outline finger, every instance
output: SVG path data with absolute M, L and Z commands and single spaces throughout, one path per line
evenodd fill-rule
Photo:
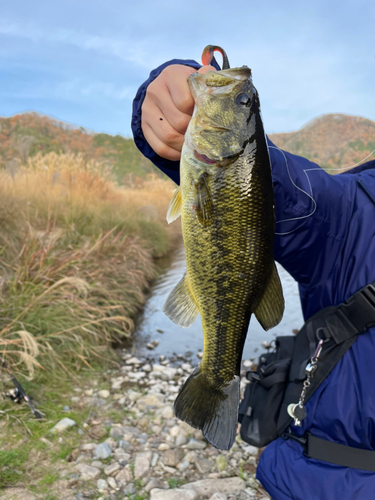
M 186 80 L 182 79 L 179 85 L 175 85 L 173 81 L 167 81 L 167 87 L 169 92 L 172 100 L 176 108 L 183 114 L 191 116 L 193 112 L 194 106 L 194 101 L 188 84 L 187 77 Z
M 169 122 L 163 112 L 155 103 L 151 102 L 144 110 L 142 108 L 142 130 L 145 124 L 149 126 L 160 141 L 164 143 L 168 146 L 178 151 L 181 151 L 184 140 L 184 135 L 177 131 Z
M 180 159 L 181 155 L 180 151 L 178 151 L 167 145 L 158 138 L 151 127 L 145 123 L 143 130 L 144 135 L 148 143 L 151 147 L 157 154 L 163 158 L 173 161 L 177 161 Z
M 205 65 L 207 66 L 202 66 L 198 71 L 198 73 L 202 74 L 206 74 L 209 71 L 217 71 L 214 67 L 210 65 Z

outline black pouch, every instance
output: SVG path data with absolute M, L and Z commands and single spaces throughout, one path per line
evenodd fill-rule
M 246 387 L 244 397 L 239 407 L 239 420 L 242 424 L 240 433 L 243 440 L 252 445 L 258 447 L 262 447 L 278 437 L 277 424 L 288 380 L 291 363 L 294 350 L 294 346 L 296 337 L 294 336 L 281 336 L 276 338 L 275 350 L 265 353 L 260 356 L 258 365 L 256 370 L 247 372 L 247 377 L 250 382 Z

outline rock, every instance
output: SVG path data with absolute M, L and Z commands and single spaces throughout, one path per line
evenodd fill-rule
M 192 369 L 192 367 L 190 363 L 183 363 L 181 366 L 181 368 L 185 371 L 190 373 L 190 372 Z
M 141 363 L 141 362 L 138 358 L 134 357 L 132 357 L 126 360 L 126 364 L 131 365 L 140 365 Z
M 77 465 L 76 464 L 75 468 L 81 475 L 81 479 L 84 480 L 96 479 L 101 473 L 101 471 L 95 467 L 89 466 L 86 464 L 81 463 Z
M 136 478 L 140 478 L 144 476 L 148 472 L 150 468 L 150 464 L 152 456 L 152 451 L 147 451 L 149 452 L 144 452 L 138 453 L 135 455 L 134 470 L 134 477 Z
M 146 345 L 147 349 L 152 350 L 156 347 L 151 343 L 147 343 Z
M 213 464 L 208 460 L 204 458 L 197 458 L 195 462 L 195 464 L 198 470 L 201 474 L 205 474 L 211 471 L 213 467 Z
M 165 419 L 170 419 L 174 417 L 174 411 L 172 407 L 173 406 L 166 406 L 162 408 L 161 407 L 158 411 L 157 409 L 156 415 L 161 417 Z
M 151 490 L 150 495 L 150 500 L 198 500 L 198 494 L 194 490 L 184 489 L 185 490 L 179 489 L 173 489 L 167 490 L 155 488 Z
M 129 496 L 135 493 L 136 493 L 136 488 L 134 484 L 133 483 L 129 483 L 123 490 L 123 493 L 124 491 L 125 495 L 129 495 L 125 498 L 129 498 Z
M 189 463 L 193 463 L 197 459 L 197 455 L 195 451 L 190 451 L 185 455 L 184 460 L 188 461 Z
M 188 468 L 189 468 L 190 464 L 190 462 L 186 460 L 182 462 L 177 465 L 177 469 L 182 472 Z
M 162 365 L 158 364 L 154 364 L 152 367 L 152 370 L 155 372 L 163 372 L 165 369 L 166 368 Z
M 95 443 L 86 443 L 81 446 L 81 449 L 84 451 L 92 451 L 96 448 L 97 444 Z
M 200 496 L 207 495 L 211 495 L 217 492 L 219 492 L 227 494 L 231 494 L 239 492 L 245 489 L 246 485 L 244 481 L 240 478 L 236 477 L 230 477 L 232 478 L 214 479 L 206 479 L 186 484 L 180 487 L 183 489 L 192 489 L 196 491 Z
M 97 392 L 99 397 L 104 399 L 108 399 L 110 395 L 110 392 L 107 390 L 101 390 Z
M 153 476 L 146 485 L 144 489 L 147 493 L 156 488 L 161 488 L 161 483 L 157 478 L 153 478 Z
M 243 363 L 243 367 L 246 368 L 250 368 L 252 366 L 252 362 L 249 360 L 244 360 Z
M 158 447 L 159 452 L 160 451 L 164 451 L 169 449 L 170 447 L 169 445 L 165 443 L 161 443 Z
M 93 467 L 95 467 L 99 469 L 104 469 L 105 465 L 102 462 L 98 461 L 93 461 L 90 465 Z
M 162 380 L 171 380 L 175 377 L 176 373 L 176 368 L 168 367 L 166 367 L 162 373 Z
M 118 444 L 114 438 L 110 437 L 111 438 L 107 438 L 105 441 L 111 449 L 112 451 L 116 449 L 118 446 Z
M 120 469 L 120 465 L 116 462 L 109 465 L 104 469 L 104 473 L 109 476 L 112 475 Z
M 139 409 L 143 411 L 147 409 L 149 407 L 153 407 L 160 408 L 164 406 L 165 405 L 163 396 L 158 394 L 150 394 L 140 397 L 136 403 L 136 404 Z
M 217 492 L 212 495 L 209 500 L 227 500 L 227 495 L 223 493 L 219 493 Z
M 175 444 L 178 447 L 183 445 L 187 443 L 188 440 L 187 439 L 183 434 L 180 434 L 176 437 Z
M 197 441 L 196 439 L 192 438 L 191 438 L 188 443 L 185 447 L 188 449 L 193 450 L 202 450 L 206 448 L 207 447 L 207 443 L 203 441 Z
M 123 485 L 125 485 L 130 481 L 133 479 L 131 470 L 128 464 L 123 469 L 119 471 L 115 477 L 115 479 Z
M 216 459 L 216 464 L 217 468 L 219 471 L 223 471 L 226 470 L 227 466 L 227 461 L 224 455 L 218 455 Z
M 124 433 L 122 427 L 112 427 L 110 431 L 110 435 L 111 437 L 117 439 L 115 438 L 120 438 L 122 437 Z
M 109 477 L 108 476 L 107 481 L 109 485 L 112 489 L 116 489 L 117 488 L 117 484 L 115 479 L 113 477 Z
M 260 449 L 256 447 L 251 445 L 247 445 L 243 447 L 243 451 L 246 453 L 247 453 L 252 456 L 258 456 L 259 450 Z
M 159 454 L 157 453 L 153 453 L 152 459 L 151 462 L 151 467 L 155 467 L 155 466 L 157 463 L 159 458 Z
M 111 448 L 108 443 L 104 442 L 102 443 L 97 445 L 94 451 L 94 458 L 103 459 L 105 459 L 111 456 L 112 452 Z
M 148 373 L 152 371 L 152 366 L 149 364 L 145 364 L 142 368 L 144 372 Z
M 97 482 L 97 489 L 100 490 L 106 490 L 108 488 L 108 484 L 106 480 L 104 479 L 98 479 Z
M 178 464 L 179 460 L 179 455 L 178 450 L 174 450 L 170 449 L 166 451 L 163 454 L 161 459 L 164 465 L 174 467 Z
M 58 433 L 62 432 L 67 429 L 71 427 L 76 425 L 76 422 L 73 420 L 67 417 L 66 417 L 61 420 L 52 428 L 50 432 L 53 433 Z

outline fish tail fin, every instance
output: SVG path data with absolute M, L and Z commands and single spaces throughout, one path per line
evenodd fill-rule
M 174 406 L 176 416 L 193 427 L 202 430 L 203 435 L 207 441 L 215 447 L 224 450 L 229 450 L 232 446 L 235 440 L 238 421 L 238 412 L 240 389 L 240 379 L 237 375 L 231 381 L 220 388 L 214 388 L 208 384 L 206 377 L 198 366 L 193 372 L 186 381 L 175 401 Z

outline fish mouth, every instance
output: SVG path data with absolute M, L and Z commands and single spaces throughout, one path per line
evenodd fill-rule
M 214 160 L 207 157 L 206 155 L 198 153 L 195 149 L 194 151 L 194 155 L 197 160 L 201 162 L 209 165 L 216 164 L 218 160 Z

